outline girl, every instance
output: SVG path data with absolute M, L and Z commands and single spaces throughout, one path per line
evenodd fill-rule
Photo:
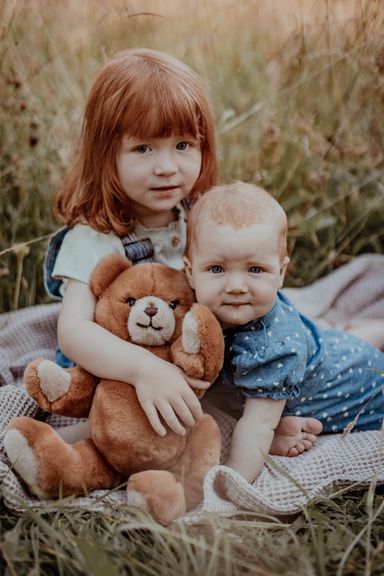
M 95 302 L 88 285 L 90 273 L 101 258 L 113 252 L 125 254 L 135 263 L 152 259 L 181 269 L 185 242 L 186 206 L 216 182 L 217 170 L 212 113 L 201 81 L 191 69 L 171 56 L 150 49 L 136 49 L 122 52 L 106 64 L 97 77 L 86 103 L 80 148 L 73 168 L 57 189 L 54 200 L 56 214 L 67 226 L 53 237 L 48 249 L 45 270 L 46 287 L 52 297 L 63 298 L 58 325 L 58 339 L 61 350 L 56 359 L 64 367 L 76 363 L 99 376 L 128 382 L 135 386 L 139 400 L 153 428 L 163 436 L 166 431 L 159 416 L 177 433 L 183 434 L 185 430 L 182 424 L 190 426 L 202 415 L 200 404 L 190 387 L 203 388 L 208 384 L 187 378 L 179 369 L 137 346 L 122 341 L 93 322 Z M 73 441 L 88 434 L 87 424 L 61 431 L 67 441 Z

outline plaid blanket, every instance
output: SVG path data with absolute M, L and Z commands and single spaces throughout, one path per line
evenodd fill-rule
M 352 433 L 344 438 L 340 435 L 322 436 L 311 450 L 295 458 L 269 457 L 264 469 L 252 486 L 232 470 L 222 465 L 212 468 L 205 479 L 204 500 L 198 511 L 188 515 L 186 519 L 205 512 L 227 513 L 240 509 L 275 515 L 294 513 L 315 498 L 329 493 L 335 486 L 344 488 L 384 482 L 384 443 L 382 431 Z M 40 355 L 53 360 L 56 343 L 56 327 L 59 304 L 50 304 L 23 309 L 0 316 L 0 492 L 7 507 L 17 513 L 22 513 L 26 507 L 45 507 L 48 503 L 39 501 L 26 490 L 13 471 L 1 446 L 7 424 L 15 416 L 26 415 L 41 419 L 47 416 L 23 390 L 22 377 L 26 364 Z M 324 325 L 343 327 L 352 320 L 384 319 L 384 255 L 362 255 L 311 285 L 298 289 L 284 289 L 287 295 L 301 311 Z M 121 511 L 125 509 L 124 490 L 111 492 L 97 491 L 80 498 L 67 499 L 53 506 L 60 507 L 84 506 L 88 509 L 102 510 L 106 507 Z M 206 404 L 205 409 L 213 414 L 220 426 L 223 441 L 222 463 L 226 458 L 234 425 L 233 419 Z M 52 415 L 46 420 L 55 427 L 70 424 L 74 420 Z M 229 499 L 224 501 L 219 495 L 223 486 Z

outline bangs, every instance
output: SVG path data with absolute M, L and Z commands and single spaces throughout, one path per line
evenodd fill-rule
M 168 137 L 175 134 L 190 135 L 200 141 L 204 138 L 204 131 L 202 125 L 202 114 L 196 101 L 190 91 L 178 82 L 170 82 L 168 78 L 162 78 L 156 77 L 148 84 L 148 77 L 141 89 L 130 95 L 129 103 L 123 112 L 120 131 L 132 137 Z

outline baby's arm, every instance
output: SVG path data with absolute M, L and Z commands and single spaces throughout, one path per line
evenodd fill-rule
M 237 423 L 233 433 L 229 455 L 226 465 L 235 470 L 245 478 L 251 484 L 262 470 L 265 461 L 265 457 L 268 453 L 274 436 L 274 432 L 280 420 L 283 409 L 285 404 L 285 400 L 275 400 L 268 398 L 247 398 L 242 416 Z
M 185 431 L 184 425 L 191 426 L 202 416 L 200 402 L 186 381 L 184 373 L 177 367 L 157 357 L 143 348 L 127 342 L 112 334 L 93 321 L 96 300 L 87 284 L 74 280 L 69 280 L 61 308 L 58 325 L 58 339 L 60 347 L 65 354 L 83 368 L 101 378 L 106 378 L 126 382 L 135 386 L 138 399 L 152 426 L 158 434 L 163 435 L 167 432 L 159 417 L 159 413 L 173 431 L 182 435 Z M 188 382 L 195 388 L 202 387 L 206 384 L 188 377 Z

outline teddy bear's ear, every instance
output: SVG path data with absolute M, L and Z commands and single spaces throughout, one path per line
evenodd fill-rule
M 102 258 L 91 274 L 90 281 L 90 289 L 98 299 L 108 286 L 125 270 L 131 267 L 132 263 L 129 259 L 119 254 L 114 254 Z

